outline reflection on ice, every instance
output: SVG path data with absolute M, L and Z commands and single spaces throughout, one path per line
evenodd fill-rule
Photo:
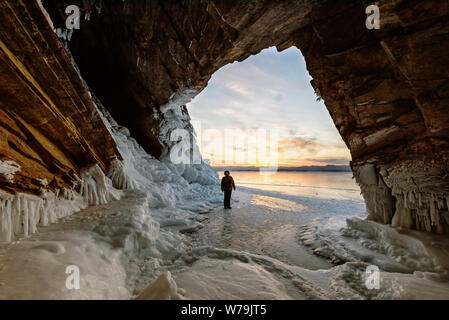
M 303 211 L 307 208 L 303 205 L 289 200 L 266 196 L 260 195 L 254 195 L 251 201 L 251 204 L 256 205 L 263 206 L 267 208 L 280 210 L 300 212 L 301 211 Z
M 287 195 L 329 199 L 363 201 L 361 196 L 359 187 L 352 178 L 352 173 L 344 172 L 276 172 L 275 174 L 267 175 L 259 174 L 259 172 L 237 172 L 232 173 L 235 179 L 238 184 L 249 188 L 279 193 Z

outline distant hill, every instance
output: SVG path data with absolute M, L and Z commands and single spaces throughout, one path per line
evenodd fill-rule
M 308 166 L 286 167 L 278 167 L 276 171 L 283 172 L 351 172 L 350 166 L 346 165 L 326 165 L 324 166 Z M 213 166 L 212 168 L 217 171 L 223 171 L 227 170 L 232 171 L 259 171 L 260 167 L 250 166 L 231 166 L 227 167 L 223 166 Z

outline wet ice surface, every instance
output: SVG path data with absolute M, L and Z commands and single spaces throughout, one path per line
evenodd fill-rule
M 261 173 L 257 172 L 234 172 L 233 174 L 239 186 L 243 186 L 248 188 L 272 192 L 276 198 L 278 194 L 290 195 L 310 198 L 331 199 L 344 200 L 363 201 L 360 193 L 360 189 L 353 179 L 352 173 L 348 172 L 289 172 Z
M 399 299 L 449 299 L 449 284 L 447 275 L 440 265 L 448 257 L 447 245 L 435 238 L 423 242 L 423 234 L 414 234 L 412 238 L 403 230 L 397 230 L 388 226 L 365 220 L 364 202 L 354 189 L 337 187 L 288 185 L 280 183 L 276 191 L 270 189 L 268 184 L 252 183 L 260 189 L 239 187 L 233 195 L 233 210 L 216 209 L 208 214 L 203 228 L 191 234 L 193 250 L 183 258 L 187 266 L 180 270 L 172 269 L 177 284 L 186 290 L 186 298 L 201 299 Z M 367 268 L 372 265 L 379 266 L 379 289 L 369 289 L 366 284 Z
M 277 185 L 277 192 L 262 190 L 269 189 L 267 184 L 253 183 L 252 186 L 256 186 L 260 189 L 240 187 L 233 194 L 233 210 L 216 209 L 208 215 L 209 218 L 202 229 L 192 235 L 192 242 L 193 246 L 207 245 L 219 248 L 233 249 L 272 257 L 290 265 L 299 266 L 313 270 L 330 268 L 332 265 L 329 260 L 316 256 L 300 239 L 301 234 L 305 232 L 304 226 L 318 224 L 324 228 L 336 231 L 345 226 L 345 219 L 352 217 L 364 211 L 364 201 L 354 193 L 354 189 L 328 188 L 324 186 L 302 188 L 296 184 L 285 185 L 281 183 Z M 319 189 L 321 196 L 317 197 L 315 189 Z M 324 198 L 322 194 L 326 194 L 330 198 Z M 259 174 L 252 172 L 253 176 Z M 294 173 L 289 179 L 294 178 Z M 343 174 L 342 178 L 348 178 Z M 297 194 L 307 194 L 303 196 Z

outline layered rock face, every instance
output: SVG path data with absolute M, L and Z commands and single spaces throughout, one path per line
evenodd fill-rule
M 131 133 L 150 154 L 159 158 L 169 143 L 162 129 L 173 119 L 170 113 L 177 108 L 184 108 L 185 100 L 204 89 L 213 73 L 225 64 L 243 60 L 267 47 L 276 46 L 279 51 L 295 45 L 305 57 L 315 91 L 324 100 L 336 126 L 352 154 L 352 167 L 367 204 L 370 219 L 398 226 L 441 233 L 449 233 L 449 180 L 448 176 L 449 130 L 448 81 L 449 69 L 449 3 L 442 1 L 379 1 L 380 29 L 371 31 L 365 26 L 367 1 L 130 1 L 112 0 L 108 1 L 71 1 L 81 8 L 81 28 L 73 32 L 67 44 L 85 82 L 119 123 L 130 128 Z M 13 2 L 4 1 L 2 5 L 1 37 L 2 83 L 12 84 L 2 88 L 1 129 L 8 138 L 2 140 L 2 157 L 17 161 L 23 168 L 25 163 L 64 164 L 54 168 L 35 167 L 27 173 L 31 180 L 42 172 L 48 172 L 48 178 L 76 170 L 88 161 L 98 161 L 106 166 L 110 157 L 117 154 L 113 142 L 102 124 L 85 86 L 79 78 L 62 41 L 58 41 L 37 3 L 31 1 Z M 67 3 L 55 0 L 43 0 L 43 4 L 59 34 L 64 34 Z M 30 93 L 28 77 L 17 64 L 15 74 L 6 70 L 15 56 L 53 102 L 52 107 L 32 99 L 37 89 Z M 35 161 L 45 138 L 51 142 L 51 158 Z M 53 105 L 62 112 L 52 115 Z M 10 143 L 19 138 L 27 143 Z M 38 145 L 31 143 L 32 138 L 41 141 Z M 27 49 L 23 51 L 17 46 L 22 43 Z
M 20 168 L 16 173 L 12 184 L 4 175 L 0 175 L 0 188 L 12 192 L 18 191 L 30 193 L 36 193 L 43 185 L 53 189 L 70 188 L 81 167 L 98 162 L 105 170 L 110 157 L 120 157 L 113 140 L 103 123 L 85 83 L 80 77 L 69 54 L 50 26 L 39 4 L 33 1 L 1 1 L 0 6 L 0 107 L 0 157 L 3 167 L 7 161 L 14 161 Z
M 447 96 L 449 69 L 449 44 L 448 3 L 436 1 L 379 1 L 381 30 L 373 32 L 356 26 L 357 14 L 363 12 L 356 6 L 342 10 L 340 14 L 312 25 L 313 31 L 300 33 L 295 43 L 305 55 L 315 88 L 319 91 L 338 129 L 352 153 L 352 168 L 366 201 L 370 219 L 388 224 L 432 232 L 449 233 L 448 163 L 449 103 Z

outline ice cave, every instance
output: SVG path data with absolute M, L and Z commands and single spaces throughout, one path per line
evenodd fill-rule
M 381 14 L 379 29 L 368 29 L 365 23 L 367 1 L 298 0 L 294 1 L 174 1 L 112 0 L 70 1 L 80 12 L 79 28 L 67 29 L 67 3 L 58 0 L 4 1 L 0 5 L 0 299 L 321 299 L 449 299 L 449 123 L 448 101 L 449 74 L 449 5 L 443 1 L 402 1 L 384 0 L 376 2 Z M 187 104 L 206 87 L 212 75 L 223 66 L 246 59 L 271 46 L 280 51 L 296 47 L 305 58 L 313 89 L 323 101 L 352 157 L 351 168 L 366 205 L 366 218 L 349 218 L 341 235 L 352 240 L 332 248 L 332 238 L 319 238 L 310 225 L 300 238 L 333 264 L 325 269 L 310 269 L 290 265 L 267 256 L 211 246 L 191 247 L 184 234 L 201 228 L 203 216 L 221 202 L 218 175 L 207 163 L 174 165 L 170 160 L 171 132 L 182 128 L 193 134 Z M 363 272 L 370 263 L 381 267 L 382 290 L 368 290 L 364 285 Z M 66 265 L 80 265 L 82 290 L 69 290 L 66 285 Z M 243 289 L 235 284 L 235 274 L 242 275 Z M 217 277 L 217 270 L 225 270 Z

